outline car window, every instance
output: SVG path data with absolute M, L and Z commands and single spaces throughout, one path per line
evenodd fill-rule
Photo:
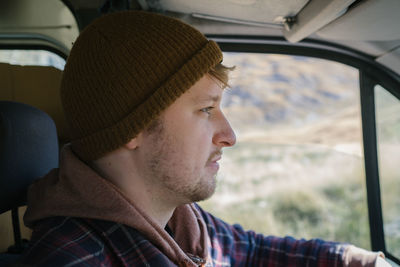
M 307 238 L 320 238 L 352 243 L 364 248 L 370 248 L 369 226 L 368 221 L 361 125 L 359 85 L 358 69 L 335 62 L 308 57 L 270 54 L 248 53 L 224 53 L 224 64 L 237 67 L 232 73 L 231 88 L 224 93 L 223 108 L 237 135 L 237 143 L 233 148 L 225 149 L 220 171 L 217 177 L 218 185 L 215 195 L 200 205 L 230 223 L 240 223 L 246 228 L 267 234 L 283 236 L 288 235 Z
M 385 245 L 387 251 L 398 258 L 400 257 L 400 200 L 399 196 L 400 180 L 398 168 L 400 163 L 400 159 L 398 155 L 400 154 L 400 101 L 379 84 L 374 87 L 375 95 L 376 121 L 377 131 L 378 157 L 379 165 L 379 172 L 381 191 L 383 220 L 384 224 Z

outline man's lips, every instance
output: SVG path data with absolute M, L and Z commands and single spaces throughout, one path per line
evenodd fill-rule
M 216 157 L 216 158 L 212 160 L 212 162 L 216 162 L 220 160 L 220 159 L 223 157 L 220 156 Z
M 215 151 L 217 152 L 212 153 L 208 160 L 208 162 L 214 162 L 214 163 L 218 161 L 222 158 L 222 151 Z
M 219 167 L 219 163 L 216 161 L 219 161 L 222 157 L 222 151 L 216 151 L 210 155 L 209 160 L 207 162 L 207 166 L 212 168 L 218 171 Z

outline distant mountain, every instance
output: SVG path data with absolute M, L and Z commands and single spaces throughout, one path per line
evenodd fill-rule
M 340 142 L 337 135 L 341 136 L 349 142 L 360 140 L 360 129 L 358 72 L 355 68 L 331 61 L 307 57 L 278 55 L 239 53 L 225 53 L 224 64 L 231 66 L 235 64 L 236 68 L 231 75 L 231 88 L 224 94 L 223 103 L 224 111 L 234 127 L 240 133 L 252 131 L 258 127 L 265 130 L 265 134 L 271 135 L 271 132 L 279 131 L 279 135 L 283 136 L 289 134 L 282 131 L 286 130 L 292 132 L 289 136 L 297 135 L 296 139 L 317 140 L 323 143 L 331 143 L 334 134 L 336 141 Z M 301 134 L 293 131 L 303 126 L 305 138 L 300 138 Z
M 359 102 L 358 71 L 351 67 L 339 63 L 331 62 L 326 60 L 295 56 L 256 54 L 226 53 L 224 63 L 236 66 L 236 70 L 232 73 L 231 88 L 226 94 L 223 105 L 228 109 L 237 106 L 244 108 L 249 107 L 259 109 L 265 122 L 274 124 L 301 118 L 306 121 L 317 118 L 322 114 L 330 114 L 335 113 L 342 107 L 350 103 L 355 103 Z

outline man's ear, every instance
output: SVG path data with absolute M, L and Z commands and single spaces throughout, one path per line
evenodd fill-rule
M 139 133 L 136 137 L 132 138 L 129 142 L 124 145 L 127 149 L 131 150 L 135 150 L 136 149 L 140 146 L 142 135 L 142 133 Z

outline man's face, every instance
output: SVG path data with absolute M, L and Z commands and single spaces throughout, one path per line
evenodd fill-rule
M 162 113 L 157 123 L 143 133 L 141 146 L 143 154 L 141 163 L 152 186 L 157 186 L 165 197 L 180 204 L 188 203 L 202 200 L 211 196 L 215 190 L 216 184 L 216 174 L 219 168 L 218 162 L 222 154 L 222 148 L 234 145 L 236 140 L 234 133 L 220 108 L 220 104 L 223 90 L 209 75 L 205 75 L 193 86 Z

